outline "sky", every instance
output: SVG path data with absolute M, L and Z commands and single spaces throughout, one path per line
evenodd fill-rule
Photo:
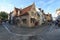
M 24 8 L 32 4 L 33 3 L 35 3 L 36 7 L 39 8 L 43 9 L 45 13 L 49 13 L 48 12 L 52 14 L 53 17 L 57 16 L 55 15 L 56 13 L 56 9 L 60 8 L 60 0 L 0 0 L 0 11 L 4 11 L 10 13 L 14 8 L 15 7 L 20 8 Z

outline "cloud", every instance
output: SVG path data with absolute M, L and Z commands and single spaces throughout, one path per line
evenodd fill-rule
M 44 4 L 46 5 L 51 4 L 56 0 L 51 0 L 46 3 Z
M 38 7 L 43 7 L 45 3 L 43 0 L 39 0 L 35 1 L 36 5 L 38 5 Z
M 55 0 L 51 0 L 47 2 L 44 4 L 45 11 L 46 10 L 48 12 L 52 12 L 52 4 L 53 4 Z
M 0 11 L 4 11 L 10 13 L 10 11 L 12 11 L 14 6 L 11 4 L 0 4 Z
M 40 0 L 36 1 L 36 6 L 37 4 L 39 8 L 40 7 L 44 9 L 49 9 L 49 5 L 50 7 L 52 3 L 54 3 L 55 0 L 46 0 L 48 1 L 44 0 Z
M 47 0 L 47 2 L 42 0 L 40 2 L 42 1 L 41 6 L 42 4 L 42 7 L 47 15 L 48 11 L 51 15 L 52 14 L 53 17 L 56 17 L 57 16 L 54 11 L 53 8 L 54 10 L 53 6 L 52 6 L 55 1 L 56 0 Z
M 0 0 L 0 11 L 4 11 L 8 13 L 10 13 L 10 11 L 12 11 L 14 7 L 14 5 L 9 1 L 11 0 Z

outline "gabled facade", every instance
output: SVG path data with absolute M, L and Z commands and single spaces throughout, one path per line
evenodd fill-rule
M 20 13 L 23 13 L 19 16 L 21 16 L 21 25 L 25 26 L 29 26 L 30 27 L 38 25 L 38 15 L 35 8 L 35 4 L 33 4 L 29 6 L 21 10 L 23 11 Z
M 33 4 L 23 9 L 14 8 L 14 9 L 11 16 L 13 18 L 14 22 L 15 22 L 20 26 L 27 26 L 25 27 L 29 26 L 27 27 L 33 27 L 41 24 L 39 24 L 40 18 L 40 14 L 38 13 L 37 12 L 34 2 Z

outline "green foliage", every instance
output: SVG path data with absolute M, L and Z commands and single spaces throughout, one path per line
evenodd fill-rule
M 8 18 L 8 14 L 5 12 L 0 12 L 0 19 L 5 20 Z

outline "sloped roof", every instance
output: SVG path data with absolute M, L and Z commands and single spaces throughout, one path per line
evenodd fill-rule
M 22 9 L 21 13 L 23 14 L 20 15 L 26 14 L 26 12 L 30 11 L 32 7 L 34 4 L 33 4 L 29 6 L 23 9 Z
M 27 12 L 31 10 L 31 9 L 35 4 L 33 2 L 33 4 L 21 10 L 21 9 L 15 7 L 14 9 L 16 12 L 17 14 L 19 10 L 21 13 L 20 15 L 26 14 Z
M 18 10 L 21 11 L 20 9 L 15 7 L 15 11 L 18 12 Z

